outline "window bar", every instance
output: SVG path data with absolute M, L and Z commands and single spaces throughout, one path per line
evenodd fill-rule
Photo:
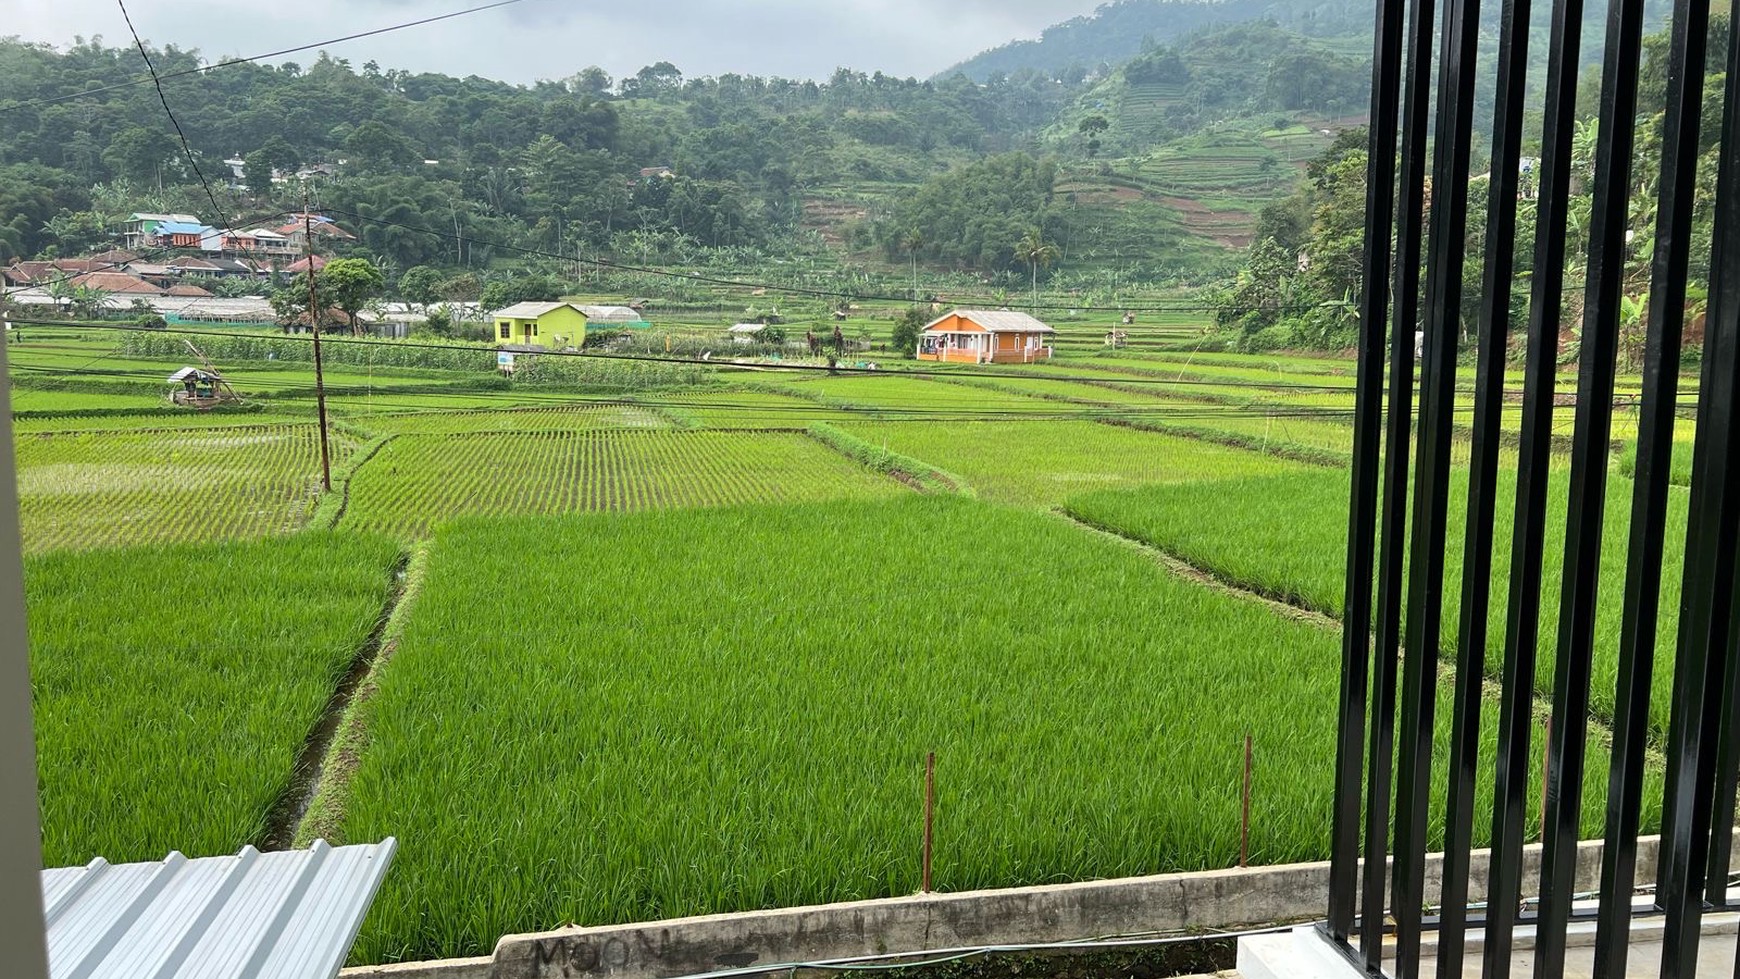
M 1722 153 L 1719 165 L 1710 290 L 1694 452 L 1681 612 L 1667 753 L 1668 763 L 1656 905 L 1665 911 L 1663 979 L 1691 979 L 1696 973 L 1703 895 L 1700 877 L 1708 850 L 1714 777 L 1714 741 L 1720 729 L 1719 705 L 1728 658 L 1732 656 L 1736 542 L 1740 521 L 1740 470 L 1731 463 L 1739 447 L 1733 422 L 1740 375 L 1740 239 L 1740 154 Z M 1730 34 L 1722 135 L 1725 146 L 1740 136 L 1740 39 Z
M 1400 206 L 1396 256 L 1383 499 L 1380 521 L 1376 646 L 1373 677 L 1374 697 L 1367 788 L 1367 815 L 1361 948 L 1369 969 L 1381 971 L 1390 804 L 1396 713 L 1396 686 L 1402 616 L 1404 537 L 1407 530 L 1408 444 L 1412 429 L 1414 331 L 1419 317 L 1419 295 L 1424 206 L 1425 145 L 1430 94 L 1430 64 L 1434 14 L 1434 0 L 1411 0 L 1401 124 Z
M 1573 435 L 1569 499 L 1547 779 L 1547 819 L 1542 856 L 1540 921 L 1537 927 L 1535 973 L 1542 976 L 1563 975 L 1566 933 L 1574 890 L 1603 529 L 1625 249 L 1641 39 L 1643 0 L 1609 0 L 1599 129 L 1594 161 L 1595 174 L 1575 427 Z
M 1595 979 L 1623 979 L 1631 940 L 1630 925 L 1655 651 L 1689 256 L 1708 22 L 1708 2 L 1675 0 L 1667 71 L 1668 85 L 1640 415 L 1637 431 L 1629 546 L 1618 664 L 1594 970 Z
M 1464 263 L 1474 79 L 1479 39 L 1479 0 L 1449 0 L 1445 5 L 1440 57 L 1426 309 L 1410 570 L 1402 729 L 1408 742 L 1398 759 L 1398 787 L 1392 909 L 1396 924 L 1396 975 L 1401 979 L 1419 977 L 1428 815 L 1430 808 L 1434 710 L 1438 686 L 1438 660 L 1443 622 L 1444 581 L 1457 356 Z M 1472 682 L 1477 710 L 1481 677 L 1458 677 L 1458 696 Z M 1462 886 L 1466 890 L 1465 853 Z
M 1497 761 L 1483 971 L 1484 979 L 1506 979 L 1510 976 L 1514 929 L 1520 908 L 1522 853 L 1527 811 L 1533 700 L 1540 618 L 1542 572 L 1564 263 L 1572 138 L 1575 131 L 1576 93 L 1583 0 L 1554 0 L 1551 18 L 1542 149 L 1524 385 L 1505 648 L 1500 701 Z
M 1371 120 L 1368 132 L 1367 209 L 1355 407 L 1347 575 L 1343 622 L 1343 675 L 1336 777 L 1329 911 L 1330 935 L 1345 944 L 1354 924 L 1362 790 L 1360 764 L 1364 751 L 1364 722 L 1368 696 L 1375 533 L 1382 424 L 1383 348 L 1388 315 L 1400 70 L 1400 55 L 1404 9 L 1401 0 L 1378 0 L 1374 38 Z
M 1529 0 L 1502 0 L 1496 90 L 1484 244 L 1484 275 L 1478 315 L 1479 329 L 1470 457 L 1470 474 L 1455 692 L 1450 750 L 1437 970 L 1440 979 L 1459 979 L 1463 973 L 1467 919 L 1474 802 L 1479 762 L 1480 725 L 1489 621 L 1496 493 L 1515 258 L 1522 129 L 1525 106 Z

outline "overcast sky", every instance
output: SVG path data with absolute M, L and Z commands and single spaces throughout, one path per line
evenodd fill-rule
M 372 59 L 383 67 L 474 74 L 517 82 L 566 77 L 593 63 L 620 77 L 659 60 L 670 60 L 688 75 L 734 73 L 826 78 L 837 66 L 924 78 L 985 49 L 1016 38 L 1036 36 L 1045 26 L 1092 10 L 1101 0 L 522 0 L 519 4 L 333 46 L 332 54 L 359 66 Z M 208 60 L 253 55 L 475 6 L 487 0 L 297 0 L 291 4 L 249 0 L 130 0 L 128 7 L 136 27 L 149 43 L 199 49 Z M 0 0 L 0 33 L 64 46 L 77 37 L 101 36 L 110 46 L 131 42 L 115 0 Z M 313 52 L 290 58 L 306 65 Z

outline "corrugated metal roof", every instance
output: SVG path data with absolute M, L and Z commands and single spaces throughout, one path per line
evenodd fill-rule
M 1040 332 L 1044 333 L 1055 332 L 1051 327 L 1029 314 L 1007 310 L 990 311 L 961 309 L 940 318 L 927 325 L 927 330 L 951 316 L 958 316 L 977 324 L 992 333 L 1007 332 L 1019 332 L 1023 333 Z
M 518 303 L 496 311 L 494 315 L 498 318 L 527 319 L 536 319 L 554 310 L 564 307 L 579 308 L 570 303 L 557 301 L 542 302 L 532 301 Z
M 84 867 L 43 870 L 42 881 L 52 979 L 229 979 L 332 979 L 340 970 L 397 847 L 392 837 L 375 844 L 332 847 L 320 840 L 307 850 L 262 853 L 248 846 L 235 855 L 190 859 L 176 852 L 159 862 L 112 865 L 99 858 Z

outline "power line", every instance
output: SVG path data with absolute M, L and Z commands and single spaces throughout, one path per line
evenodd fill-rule
M 263 60 L 383 34 L 519 3 L 525 0 L 499 0 L 493 2 L 443 14 L 247 57 L 237 58 L 198 67 L 162 74 L 160 79 L 169 79 L 207 73 L 219 69 Z M 0 113 L 41 105 L 55 104 L 135 86 L 154 79 L 140 76 L 128 82 L 116 83 L 60 96 L 46 97 L 0 106 Z
M 154 64 L 148 52 L 130 18 L 124 0 L 116 0 L 127 26 L 146 65 L 164 111 L 178 136 L 185 156 L 218 217 L 223 218 L 225 228 L 233 227 L 199 165 L 183 129 L 170 107 Z

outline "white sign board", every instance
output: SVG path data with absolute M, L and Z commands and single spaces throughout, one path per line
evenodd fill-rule
M 515 356 L 512 352 L 500 351 L 498 354 L 498 367 L 501 371 L 510 373 L 514 371 Z

